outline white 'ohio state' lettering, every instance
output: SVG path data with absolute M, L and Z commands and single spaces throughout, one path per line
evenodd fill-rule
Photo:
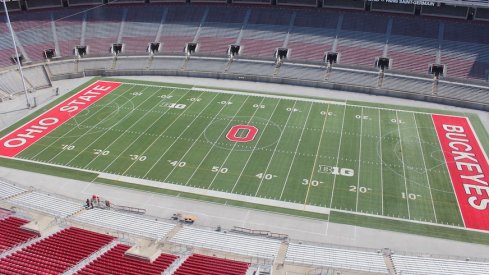
M 70 113 L 78 110 L 81 104 L 82 105 L 86 105 L 86 104 L 94 99 L 98 99 L 101 92 L 106 92 L 111 90 L 114 87 L 108 86 L 97 85 L 91 89 L 85 92 L 76 98 L 66 103 L 66 105 L 60 107 L 60 111 Z M 100 92 L 96 92 L 96 91 L 100 91 Z
M 58 118 L 51 117 L 47 118 L 44 118 L 38 122 L 38 125 L 33 125 L 29 128 L 25 129 L 25 133 L 18 133 L 15 138 L 13 138 L 9 139 L 4 142 L 4 146 L 8 148 L 13 148 L 18 147 L 24 145 L 27 141 L 27 139 L 32 139 L 36 137 L 36 134 L 41 134 L 46 130 L 49 128 L 45 126 L 51 126 L 56 124 L 60 121 L 59 120 Z
M 461 174 L 460 176 L 463 180 L 463 185 L 465 193 L 470 196 L 467 201 L 472 207 L 479 210 L 483 210 L 487 209 L 489 202 L 489 198 L 479 198 L 482 196 L 489 196 L 489 184 L 484 180 L 485 176 L 482 171 L 481 167 L 472 151 L 472 146 L 468 143 L 469 141 L 462 126 L 443 125 L 443 129 L 448 132 L 444 135 L 450 140 L 449 147 L 453 149 L 451 152 L 454 157 L 456 168 Z

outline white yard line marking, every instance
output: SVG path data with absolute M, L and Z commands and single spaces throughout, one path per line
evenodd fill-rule
M 436 211 L 434 205 L 430 182 L 428 172 L 428 170 L 426 166 L 425 157 L 423 147 L 421 143 L 421 141 L 416 119 L 415 114 L 413 114 L 414 122 L 415 122 L 415 126 L 419 142 L 420 149 L 421 149 L 423 165 L 425 169 L 426 181 L 427 179 L 429 193 L 430 193 L 431 202 L 433 210 L 435 221 L 437 224 L 437 220 Z
M 76 129 L 77 129 L 77 127 L 73 127 L 73 128 L 67 131 L 60 136 L 54 139 L 49 145 L 45 145 L 44 149 L 43 149 L 33 156 L 30 158 L 35 159 L 46 150 L 51 147 L 57 142 Z M 132 87 L 131 87 L 126 91 L 120 94 L 108 103 L 104 105 L 108 105 L 113 103 L 121 97 L 125 95 L 131 91 L 136 86 Z M 77 124 L 81 124 L 87 121 L 99 112 L 104 108 L 101 108 L 91 114 L 79 123 Z M 86 111 L 90 109 L 90 107 L 96 106 L 100 101 L 96 103 L 95 103 L 84 111 Z M 44 138 L 51 136 L 49 135 Z
M 234 150 L 234 149 L 238 143 L 239 142 L 235 142 L 231 149 L 222 163 L 219 167 L 225 167 L 225 165 L 228 159 L 232 154 Z M 218 175 L 219 175 L 219 172 L 216 172 L 215 175 L 210 183 L 207 188 L 208 189 L 210 189 Z M 253 119 L 256 114 L 260 108 L 256 108 L 252 115 L 248 121 L 247 124 L 249 124 Z M 260 105 L 262 104 L 265 98 L 262 98 L 262 99 L 259 104 Z
M 71 160 L 66 163 L 66 165 L 68 165 L 79 156 L 91 148 L 91 146 L 95 143 L 114 127 L 117 124 L 114 124 L 111 126 L 106 130 L 102 133 L 98 134 L 97 138 L 92 140 L 88 145 L 84 146 L 85 148 L 75 155 Z M 91 131 L 87 131 L 72 142 L 72 144 L 74 144 L 79 140 L 86 138 L 86 135 L 93 134 L 89 132 Z M 125 114 L 120 120 L 120 121 L 124 120 L 128 116 L 132 115 L 133 111 L 130 111 Z M 136 108 L 140 106 L 150 99 L 150 97 L 149 97 L 143 101 L 136 106 Z M 94 125 L 92 129 L 96 129 L 97 125 L 104 122 L 103 121 L 102 119 L 101 121 Z M 50 160 L 51 161 L 56 158 L 57 155 Z M 94 159 L 98 158 L 98 154 Z M 57 154 L 60 154 L 64 151 L 61 151 L 61 152 Z
M 404 159 L 404 154 L 402 144 L 402 139 L 400 129 L 400 124 L 397 111 L 396 112 L 396 120 L 398 131 L 399 138 L 399 142 L 401 154 L 401 161 L 403 168 L 403 174 L 405 186 L 405 192 L 408 214 L 408 218 L 411 219 L 410 214 L 409 198 L 408 195 L 407 184 L 406 171 Z
M 188 153 L 190 153 L 200 139 L 205 133 L 205 130 L 201 132 L 198 137 L 194 139 L 194 141 L 190 147 L 187 150 L 182 157 L 179 158 L 179 162 L 180 162 L 185 158 Z M 210 125 L 216 120 L 216 118 L 220 115 L 221 111 L 228 105 L 222 104 L 222 106 L 219 111 L 219 112 L 215 114 L 215 115 L 210 122 L 207 124 Z M 162 181 L 166 182 L 167 180 L 177 168 L 176 164 L 168 174 L 167 177 Z M 234 96 L 235 95 L 231 95 L 231 97 L 225 100 L 230 101 L 231 101 Z M 145 178 L 149 172 L 153 167 L 142 177 Z M 156 165 L 155 163 L 153 166 Z
M 301 143 L 302 137 L 305 131 L 305 127 L 303 127 L 302 131 L 295 149 L 293 157 L 287 173 L 287 175 L 284 181 L 283 187 L 280 195 L 279 200 L 281 200 L 288 181 L 289 176 L 290 176 L 293 165 L 298 152 L 299 147 Z M 310 113 L 312 109 L 313 104 L 311 103 L 305 120 L 304 125 L 305 126 L 308 120 Z
M 338 147 L 338 151 L 336 163 L 336 167 L 338 167 L 340 158 L 340 156 L 342 141 L 343 132 L 347 106 L 345 106 L 344 109 L 340 134 L 340 139 Z M 331 209 L 333 201 L 335 187 L 336 179 L 337 175 L 335 173 L 333 180 L 333 184 L 331 193 L 329 207 L 327 208 Z M 330 215 L 328 215 L 326 230 L 325 234 L 327 235 L 329 228 Z
M 180 134 L 174 140 L 160 156 L 147 171 L 142 178 L 146 178 L 147 176 L 156 166 L 166 154 L 173 146 L 184 134 L 199 117 L 198 115 L 194 117 L 194 118 Z M 171 125 L 166 128 L 164 132 L 163 132 L 140 154 L 143 155 L 153 146 L 155 142 L 161 138 L 161 135 L 165 133 L 167 129 L 169 129 L 172 124 L 173 126 L 173 122 Z M 214 101 L 215 99 L 218 95 L 217 95 L 210 99 L 207 105 L 203 108 L 200 110 L 199 115 L 203 113 Z M 138 161 L 136 160 L 121 174 L 123 175 Z M 187 110 L 197 101 L 193 101 L 186 109 Z M 174 121 L 174 122 L 178 120 L 183 113 L 183 111 Z M 165 183 L 169 175 L 164 179 Z M 198 96 L 199 99 L 202 94 Z M 173 169 L 177 168 L 175 166 Z
M 381 207 L 382 205 L 381 211 L 382 216 L 384 213 L 384 201 L 383 182 L 383 162 L 382 143 L 382 134 L 381 117 L 381 113 L 379 108 L 378 113 L 379 117 L 379 140 L 380 160 L 380 169 L 381 189 Z
M 322 142 L 322 141 L 324 134 L 324 130 L 329 116 L 328 116 L 330 104 L 329 106 L 328 104 L 326 113 L 324 116 L 321 132 L 319 141 L 316 152 L 310 177 L 309 178 L 309 182 L 306 193 L 304 201 L 304 205 L 307 205 L 308 200 L 311 186 L 312 185 L 311 183 L 313 179 L 314 173 L 316 170 L 316 166 L 320 149 Z
M 128 149 L 138 141 L 141 136 L 139 136 L 131 142 L 117 157 L 112 160 L 112 162 L 103 169 L 104 172 L 118 159 L 124 154 L 126 153 Z M 152 128 L 158 121 L 163 118 L 165 114 L 169 112 L 170 108 L 167 107 L 167 108 L 164 112 L 160 114 L 160 116 L 151 123 L 144 131 L 145 132 Z M 162 134 L 166 132 L 171 125 L 179 118 L 181 114 L 180 114 L 161 134 L 154 140 L 152 144 L 157 140 L 159 139 Z M 184 99 L 190 91 L 191 90 L 187 90 L 184 95 L 183 95 L 176 101 L 177 103 Z M 111 143 L 108 148 L 120 137 L 124 136 L 125 132 L 124 133 Z M 154 105 L 153 108 L 158 108 L 161 102 L 160 100 L 160 103 Z M 143 117 L 141 117 L 132 125 L 137 125 L 137 123 Z M 148 147 L 147 147 L 141 155 L 144 155 Z M 184 112 L 189 109 L 188 105 L 183 112 Z M 128 171 L 127 170 L 120 174 L 122 175 Z M 174 91 L 173 89 L 170 93 L 170 96 Z M 137 160 L 130 165 L 131 167 Z M 130 126 L 126 131 L 131 128 Z
M 359 151 L 358 168 L 357 177 L 356 202 L 355 211 L 358 212 L 358 206 L 359 196 L 360 190 L 359 192 L 360 187 L 360 183 L 361 163 L 361 159 L 362 145 L 363 125 L 363 116 L 364 110 L 365 109 L 361 108 L 360 127 L 360 132 Z
M 289 114 L 284 126 L 281 131 L 279 138 L 273 150 L 272 155 L 269 160 L 265 169 L 264 175 L 266 175 L 268 174 L 268 170 L 275 154 L 280 143 L 284 132 L 286 128 L 285 127 L 287 124 L 293 112 L 289 112 Z M 255 193 L 255 197 L 257 196 L 260 189 L 264 180 L 265 180 L 265 176 L 261 176 L 263 177 L 260 180 L 259 185 L 256 192 Z M 293 107 L 291 108 L 295 108 L 297 102 L 295 100 Z
M 206 154 L 202 159 L 195 170 L 194 171 L 185 184 L 185 186 L 187 186 L 189 182 L 190 182 L 197 172 L 198 171 L 199 171 L 201 166 L 204 162 L 208 156 L 214 148 L 216 143 L 217 143 L 217 140 L 216 140 Z M 226 126 L 221 132 L 219 136 L 219 137 L 223 135 L 231 123 L 242 108 L 246 103 L 248 101 L 249 97 L 246 97 L 246 98 L 241 105 L 237 111 L 229 121 Z
M 279 100 L 276 105 L 269 118 L 266 125 L 265 126 L 261 131 L 262 131 L 262 133 L 258 139 L 249 155 L 247 160 L 240 173 L 232 188 L 230 192 L 233 193 L 235 189 L 245 170 L 257 147 L 261 139 L 264 135 L 264 133 L 268 127 L 273 116 L 276 110 L 280 104 L 281 102 L 281 100 Z M 295 107 L 295 102 L 294 105 Z M 278 144 L 279 140 L 277 143 Z

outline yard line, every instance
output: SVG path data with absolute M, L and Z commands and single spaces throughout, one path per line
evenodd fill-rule
M 216 140 L 203 158 L 185 184 L 185 186 L 187 185 L 194 176 L 198 170 L 199 170 L 201 165 L 202 165 L 207 157 L 215 146 L 215 145 L 217 142 L 217 140 Z M 223 135 L 225 132 L 227 128 L 237 115 L 248 100 L 251 97 L 247 96 L 245 100 L 241 105 L 240 107 L 234 115 L 229 121 L 226 126 L 223 130 L 219 136 L 219 137 Z
M 307 203 L 308 198 L 311 186 L 311 183 L 313 179 L 314 173 L 316 169 L 317 159 L 318 161 L 319 156 L 319 152 L 322 142 L 322 140 L 324 133 L 325 126 L 327 122 L 329 115 L 328 117 L 329 109 L 330 105 L 328 104 L 326 115 L 324 115 L 324 118 L 321 133 L 320 138 L 314 160 L 311 173 L 309 180 L 309 184 L 308 185 L 304 202 L 304 205 L 308 204 Z
M 360 124 L 361 129 L 360 130 L 360 137 L 359 156 L 357 177 L 357 187 L 356 192 L 357 190 L 356 199 L 356 206 L 355 211 L 358 212 L 358 206 L 359 194 L 360 182 L 361 164 L 361 160 L 362 144 L 363 126 L 363 116 L 364 110 L 365 109 L 361 108 L 361 113 Z
M 181 132 L 179 136 L 175 138 L 171 145 L 167 147 L 167 148 L 153 164 L 144 175 L 143 178 L 147 178 L 146 177 L 150 172 L 161 160 L 172 147 L 184 134 L 187 130 L 199 117 L 214 101 L 215 99 L 218 95 L 215 95 L 204 108 L 202 108 L 198 115 L 194 117 L 192 121 L 187 125 L 186 129 Z M 161 136 L 166 130 L 158 136 L 140 155 L 144 155 L 153 145 Z M 138 161 L 136 160 L 121 174 L 123 175 Z M 194 103 L 198 101 L 193 101 L 187 108 L 188 109 Z M 183 113 L 183 112 L 174 120 L 176 121 Z M 163 182 L 166 182 L 167 176 Z M 200 98 L 201 94 L 196 98 Z M 177 168 L 175 166 L 173 169 Z M 171 125 L 167 128 L 168 129 Z
M 76 129 L 78 127 L 74 127 L 72 128 L 53 140 L 50 144 L 45 146 L 42 150 L 33 156 L 32 159 L 34 159 L 41 154 L 46 150 L 49 148 L 59 140 L 63 138 L 70 133 Z M 117 100 L 121 97 L 129 92 L 134 88 L 137 86 L 133 86 L 126 91 L 122 93 L 105 105 L 107 105 L 111 104 Z M 103 108 L 100 108 L 89 116 L 87 117 L 79 123 L 76 124 L 80 125 L 90 119 L 95 115 L 99 113 Z M 93 108 L 98 103 L 94 103 L 94 104 L 89 107 Z M 89 108 L 85 110 L 89 110 L 91 108 Z
M 104 172 L 118 159 L 134 144 L 138 141 L 141 136 L 139 136 L 131 142 L 125 149 L 104 168 L 103 172 Z M 160 116 L 151 123 L 143 132 L 145 132 L 150 129 L 167 113 L 172 109 L 168 107 L 164 112 L 160 114 Z M 131 126 L 128 128 L 111 143 L 107 148 L 108 148 L 113 144 L 121 137 L 130 129 L 133 127 Z M 160 134 L 161 135 L 156 138 L 156 141 L 162 134 L 166 132 L 169 127 L 176 121 L 176 119 Z M 189 89 L 185 94 L 181 96 L 179 100 L 176 101 L 177 103 L 185 97 L 190 91 Z M 147 112 L 147 113 L 138 119 L 133 125 L 137 125 L 137 121 L 138 122 L 148 114 L 150 112 Z M 154 105 L 151 109 L 158 107 L 161 102 L 162 101 L 166 99 L 162 99 L 159 103 Z M 175 91 L 176 90 L 171 90 L 170 95 Z M 189 109 L 187 107 L 184 112 Z M 177 117 L 178 118 L 181 114 Z
M 181 162 L 189 152 L 193 151 L 192 150 L 199 140 L 205 133 L 205 131 L 202 131 L 197 138 L 196 137 L 194 141 L 192 144 L 187 150 L 183 156 L 179 159 L 179 162 Z M 209 125 L 210 125 L 214 122 L 221 112 L 227 105 L 226 104 L 222 104 L 222 106 L 219 111 L 219 112 L 216 113 L 212 119 L 208 124 Z M 174 170 L 176 170 L 177 166 L 174 166 L 167 176 L 163 181 L 164 182 L 166 182 L 169 177 L 170 177 Z M 227 101 L 231 101 L 234 96 L 235 95 L 231 95 L 231 97 L 227 99 Z M 149 172 L 149 171 L 142 177 L 144 178 L 146 177 Z M 150 171 L 152 169 L 151 167 Z
M 302 139 L 303 134 L 305 130 L 305 124 L 307 123 L 310 113 L 312 109 L 313 103 L 311 103 L 306 117 L 304 127 L 303 127 L 293 156 L 291 164 L 290 164 L 288 172 L 286 177 L 284 183 L 279 199 L 280 200 L 281 200 L 289 177 L 295 160 L 296 154 L 297 156 L 299 146 Z
M 343 115 L 342 124 L 340 132 L 340 139 L 338 147 L 338 151 L 336 165 L 334 166 L 338 167 L 340 154 L 341 149 L 342 139 L 343 132 L 347 106 L 345 106 L 344 109 Z M 333 178 L 333 183 L 330 200 L 329 209 L 331 209 L 333 201 L 335 187 L 336 179 L 337 175 L 335 174 Z M 327 223 L 326 228 L 326 236 L 329 229 L 329 225 L 330 217 L 332 215 L 328 215 Z
M 252 149 L 251 152 L 238 177 L 230 192 L 233 193 L 233 192 L 237 185 L 239 181 L 243 174 L 243 173 L 247 166 L 261 139 L 264 135 L 263 133 L 265 132 L 267 128 L 270 123 L 271 119 L 279 105 L 280 105 L 281 100 L 280 98 L 269 118 L 264 128 L 263 129 L 262 133 Z M 295 107 L 295 102 L 294 105 Z
M 223 167 L 232 153 L 234 149 L 238 143 L 236 141 L 221 165 L 219 166 L 222 167 Z M 219 174 L 219 172 L 216 172 L 215 175 L 207 188 L 207 189 L 211 189 L 210 188 Z M 252 120 L 260 108 L 256 108 L 252 115 L 248 121 L 247 124 L 249 124 Z M 259 104 L 260 106 L 266 98 L 263 97 Z
M 88 149 L 96 142 L 101 138 L 114 127 L 118 124 L 116 123 L 115 123 L 103 132 L 103 133 L 99 134 L 97 138 L 93 140 L 82 150 L 77 154 L 69 161 L 64 165 L 68 165 L 74 160 Z M 76 143 L 78 140 L 82 139 L 88 135 L 90 131 L 87 131 L 72 142 L 72 143 Z M 128 112 L 118 121 L 121 121 L 132 114 L 134 110 L 132 111 Z M 140 106 L 150 99 L 150 97 L 149 97 L 136 106 L 136 108 Z M 97 125 L 103 122 L 103 120 L 94 125 L 92 129 L 96 129 Z M 57 157 L 62 151 L 61 152 L 54 156 L 50 161 L 51 161 Z M 94 159 L 98 157 L 100 155 L 97 155 Z M 144 91 L 143 89 L 141 92 Z
M 381 189 L 381 203 L 382 207 L 381 212 L 382 216 L 384 214 L 384 210 L 383 183 L 383 162 L 382 143 L 382 139 L 381 120 L 381 116 L 380 109 L 378 110 L 379 118 L 379 140 L 380 158 L 380 167 Z
M 403 173 L 405 186 L 405 190 L 407 206 L 408 214 L 408 218 L 411 219 L 410 216 L 410 210 L 408 194 L 407 187 L 407 182 L 405 165 L 403 156 L 402 139 L 400 129 L 400 124 L 398 116 L 398 112 L 396 110 L 396 120 L 398 127 L 399 140 L 401 155 L 401 160 L 403 167 Z
M 434 205 L 430 182 L 428 172 L 428 170 L 426 166 L 425 158 L 423 148 L 420 137 L 419 130 L 417 126 L 416 118 L 414 112 L 413 114 L 414 120 L 418 138 L 420 147 L 421 148 L 423 164 L 425 169 L 425 172 L 429 190 L 431 200 L 432 204 L 435 221 L 437 224 L 437 220 L 436 211 Z
M 287 124 L 293 112 L 289 112 L 288 118 L 283 126 L 278 140 L 273 150 L 272 156 L 270 158 L 268 162 L 267 166 L 265 170 L 264 174 L 265 176 L 268 172 L 269 167 L 272 162 L 274 156 L 282 138 L 284 132 L 285 132 Z M 256 197 L 260 189 L 265 178 L 264 176 L 261 177 L 259 185 L 255 194 L 255 198 Z M 293 106 L 292 108 L 294 109 L 296 105 L 297 101 L 295 101 Z

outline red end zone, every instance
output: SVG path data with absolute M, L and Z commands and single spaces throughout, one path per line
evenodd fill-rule
M 445 158 L 465 226 L 472 229 L 489 230 L 489 167 L 487 158 L 480 144 L 468 119 L 464 117 L 460 117 L 440 115 L 432 115 L 433 120 Z
M 0 139 L 0 156 L 13 157 L 40 139 L 45 136 L 64 123 L 109 93 L 113 91 L 122 84 L 118 82 L 98 81 L 74 95 L 68 99 L 61 103 L 7 135 Z

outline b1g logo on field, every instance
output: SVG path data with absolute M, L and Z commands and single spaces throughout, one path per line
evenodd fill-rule
M 236 125 L 232 127 L 231 127 L 226 136 L 227 139 L 231 141 L 238 142 L 248 142 L 253 140 L 257 134 L 258 133 L 258 129 L 254 126 L 246 125 Z

